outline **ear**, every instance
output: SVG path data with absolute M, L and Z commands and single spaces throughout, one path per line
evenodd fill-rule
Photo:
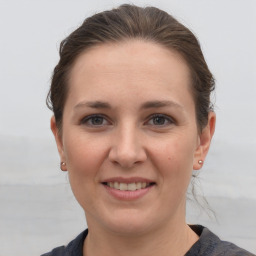
M 53 135 L 54 135 L 58 150 L 60 158 L 60 161 L 66 163 L 65 154 L 64 154 L 62 138 L 58 128 L 56 124 L 56 121 L 54 116 L 52 116 L 50 123 L 51 128 Z M 66 171 L 66 165 L 61 165 L 61 169 L 62 171 Z
M 215 113 L 211 111 L 208 115 L 208 122 L 206 126 L 203 129 L 201 133 L 200 135 L 199 133 L 199 142 L 196 150 L 194 156 L 193 170 L 197 170 L 201 169 L 202 166 L 208 152 L 210 146 L 211 140 L 213 136 L 215 129 L 216 119 L 216 115 Z M 201 163 L 199 162 L 202 161 Z

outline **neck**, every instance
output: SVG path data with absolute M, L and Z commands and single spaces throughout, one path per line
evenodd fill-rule
M 83 256 L 98 256 L 102 255 L 107 256 L 118 255 L 123 256 L 130 255 L 137 256 L 176 255 L 174 256 L 184 255 L 198 239 L 198 236 L 192 231 L 188 225 L 185 222 L 179 225 L 175 224 L 175 225 L 168 224 L 163 227 L 152 232 L 146 232 L 143 234 L 136 234 L 136 232 L 132 235 L 122 235 L 110 232 L 106 230 L 98 230 L 94 225 L 92 230 L 88 224 L 89 232 L 84 244 Z

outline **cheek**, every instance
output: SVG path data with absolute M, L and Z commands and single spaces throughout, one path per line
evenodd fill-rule
M 93 199 L 96 195 L 95 187 L 99 181 L 98 177 L 98 173 L 100 172 L 102 164 L 104 160 L 105 152 L 102 143 L 97 142 L 97 140 L 92 141 L 88 138 L 83 138 L 83 136 L 78 137 L 70 136 L 66 138 L 64 146 L 70 185 L 74 195 L 81 206 L 85 211 L 89 206 L 94 208 L 94 203 Z
M 69 176 L 70 183 L 73 190 L 81 190 L 86 189 L 86 190 L 98 181 L 98 174 L 104 161 L 107 151 L 103 141 L 96 140 L 92 140 L 84 136 L 74 137 L 76 136 L 69 136 L 65 141 L 64 148 L 67 165 Z
M 78 173 L 80 172 L 85 173 L 89 173 L 95 169 L 95 166 L 100 165 L 101 162 L 104 156 L 106 151 L 104 148 L 105 143 L 102 140 L 92 139 L 88 136 L 68 136 L 64 142 L 64 148 L 67 164 L 70 172 L 74 172 Z
M 162 181 L 163 183 L 167 183 L 166 189 L 168 190 L 171 186 L 174 193 L 179 193 L 182 191 L 186 191 L 188 184 L 189 184 L 193 168 L 193 158 L 195 147 L 194 140 L 189 137 L 181 136 L 174 139 L 166 140 L 164 144 L 160 145 L 155 156 L 155 164 L 161 175 Z
M 180 170 L 184 170 L 185 166 L 193 168 L 193 158 L 196 146 L 195 140 L 193 137 L 189 136 L 175 136 L 175 137 L 168 140 L 167 138 L 158 150 L 158 157 L 161 158 L 161 162 L 166 164 L 167 166 L 171 167 L 176 167 L 177 171 Z

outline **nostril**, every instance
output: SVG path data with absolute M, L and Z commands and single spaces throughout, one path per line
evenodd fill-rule
M 129 169 L 133 167 L 133 166 L 143 162 L 147 159 L 147 157 L 146 153 L 140 143 L 139 140 L 135 140 L 134 136 L 134 132 L 132 139 L 130 134 L 125 135 L 124 133 L 118 140 L 116 143 L 114 141 L 112 146 L 113 147 L 111 147 L 108 155 L 109 159 L 113 164 L 118 165 L 126 169 Z M 126 126 L 126 131 L 129 130 Z

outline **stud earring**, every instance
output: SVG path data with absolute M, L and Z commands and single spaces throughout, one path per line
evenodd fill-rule
M 63 167 L 66 167 L 66 164 L 65 162 L 61 162 L 60 164 L 60 168 L 62 171 L 66 171 L 66 168 L 64 170 Z
M 199 160 L 198 162 L 200 165 L 203 164 L 203 160 Z

